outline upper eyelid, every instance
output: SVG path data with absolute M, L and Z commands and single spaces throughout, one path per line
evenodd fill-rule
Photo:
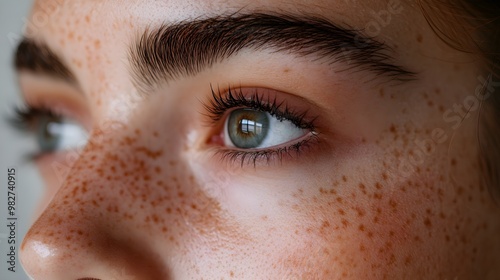
M 31 73 L 26 73 L 19 77 L 20 87 L 18 93 L 22 97 L 22 101 L 25 106 L 41 109 L 46 109 L 60 115 L 78 122 L 89 131 L 93 128 L 92 112 L 90 100 L 75 86 L 63 81 L 34 75 Z

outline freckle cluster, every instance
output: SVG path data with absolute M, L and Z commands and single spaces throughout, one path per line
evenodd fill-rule
M 347 174 L 336 174 L 329 186 L 324 184 L 317 188 L 317 193 L 309 195 L 303 191 L 295 193 L 293 197 L 302 201 L 294 210 L 314 209 L 314 223 L 304 227 L 302 231 L 295 231 L 299 235 L 312 235 L 322 239 L 325 251 L 331 252 L 330 258 L 337 267 L 348 267 L 357 263 L 369 264 L 372 269 L 369 274 L 371 278 L 390 278 L 390 272 L 401 268 L 410 271 L 417 263 L 420 270 L 413 275 L 436 275 L 437 270 L 443 275 L 453 275 L 456 271 L 443 269 L 441 263 L 446 255 L 453 254 L 463 256 L 453 267 L 468 268 L 472 267 L 485 257 L 479 254 L 488 247 L 484 237 L 491 233 L 488 218 L 476 215 L 464 206 L 480 202 L 475 208 L 488 207 L 484 188 L 480 183 L 468 180 L 455 181 L 451 174 L 462 168 L 459 155 L 444 154 L 435 147 L 421 146 L 422 151 L 427 153 L 424 161 L 412 164 L 409 169 L 400 169 L 397 163 L 409 161 L 409 157 L 417 155 L 415 140 L 424 137 L 432 137 L 432 129 L 418 127 L 411 124 L 402 125 L 394 123 L 390 124 L 375 144 L 384 149 L 379 172 L 367 172 L 368 176 L 360 181 Z M 459 173 L 477 172 L 477 164 L 473 164 Z M 339 253 L 343 249 L 356 258 L 349 260 Z M 359 279 L 368 277 L 368 275 L 357 275 Z
M 234 237 L 236 241 L 246 239 L 245 233 L 239 233 L 236 225 L 228 221 L 222 213 L 218 202 L 204 193 L 189 170 L 165 153 L 161 147 L 153 148 L 142 144 L 150 136 L 137 129 L 129 133 L 125 131 L 117 138 L 117 132 L 109 133 L 96 132 L 92 134 L 88 144 L 71 170 L 53 201 L 28 234 L 34 239 L 67 248 L 64 254 L 95 248 L 111 236 L 117 238 L 124 232 L 130 232 L 130 236 L 136 236 L 138 242 L 148 236 L 160 236 L 166 246 L 172 246 L 183 253 L 190 248 L 182 245 L 195 236 L 205 236 L 205 240 L 217 240 L 217 247 L 221 245 L 219 241 L 220 236 Z M 157 131 L 156 137 L 163 137 Z M 172 253 L 160 251 L 159 253 Z

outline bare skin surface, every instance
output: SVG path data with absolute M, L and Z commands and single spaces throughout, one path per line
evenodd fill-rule
M 121 275 L 136 279 L 496 279 L 500 274 L 500 211 L 480 181 L 481 174 L 477 162 L 476 124 L 477 110 L 462 122 L 464 101 L 481 85 L 480 77 L 486 77 L 474 59 L 448 47 L 437 38 L 417 8 L 405 1 L 251 1 L 172 1 L 60 1 L 47 22 L 29 36 L 45 43 L 67 63 L 78 82 L 79 87 L 70 87 L 32 73 L 20 72 L 20 83 L 26 100 L 33 103 L 44 102 L 70 112 L 90 133 L 87 145 L 80 151 L 67 151 L 41 157 L 37 161 L 47 186 L 47 195 L 42 203 L 40 216 L 27 234 L 21 250 L 23 266 L 33 279 L 125 279 Z M 349 71 L 347 62 L 322 63 L 310 58 L 262 50 L 245 50 L 192 76 L 175 79 L 146 94 L 141 94 L 130 74 L 130 47 L 148 27 L 224 14 L 274 12 L 318 15 L 337 23 L 361 29 L 393 48 L 397 63 L 417 73 L 413 81 L 394 82 L 379 80 L 369 71 Z M 317 139 L 298 154 L 252 165 L 229 161 L 214 153 L 211 140 L 217 129 L 208 125 L 202 101 L 211 99 L 210 85 L 273 89 L 291 108 L 302 108 L 316 116 Z M 382 25 L 372 14 L 391 10 L 391 18 Z M 31 15 L 46 10 L 46 1 L 38 0 Z

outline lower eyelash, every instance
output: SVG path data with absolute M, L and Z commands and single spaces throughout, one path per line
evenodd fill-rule
M 274 160 L 278 160 L 281 164 L 284 158 L 295 158 L 299 156 L 303 151 L 311 147 L 311 145 L 318 141 L 317 133 L 312 132 L 310 136 L 305 139 L 294 144 L 289 146 L 272 149 L 257 151 L 232 150 L 230 149 L 219 149 L 215 152 L 224 160 L 228 160 L 230 163 L 234 163 L 240 161 L 240 165 L 242 168 L 245 164 L 249 165 L 252 164 L 255 168 L 258 162 L 264 161 L 268 165 Z

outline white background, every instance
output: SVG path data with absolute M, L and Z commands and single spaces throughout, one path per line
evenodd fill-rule
M 15 107 L 22 104 L 17 88 L 15 76 L 12 70 L 12 58 L 13 52 L 22 33 L 22 29 L 28 15 L 32 0 L 0 0 L 0 280 L 24 280 L 29 279 L 23 271 L 19 260 L 19 256 L 17 251 L 26 232 L 33 221 L 34 211 L 42 190 L 42 184 L 34 165 L 24 157 L 27 151 L 32 151 L 34 143 L 32 139 L 26 135 L 19 134 L 10 128 L 6 120 L 12 114 Z M 7 261 L 8 237 L 7 219 L 7 171 L 8 167 L 16 167 L 16 188 L 17 192 L 16 199 L 16 214 L 18 218 L 16 233 L 16 252 L 17 256 L 16 273 L 9 272 Z

